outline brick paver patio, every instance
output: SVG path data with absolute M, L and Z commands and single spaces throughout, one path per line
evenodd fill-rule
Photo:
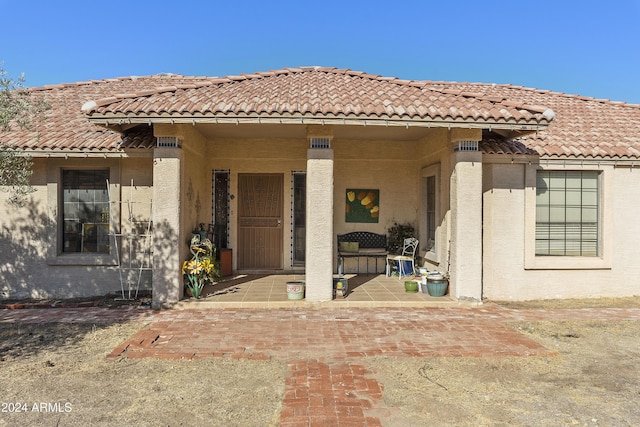
M 50 323 L 57 322 L 107 323 L 142 319 L 150 323 L 114 350 L 108 357 L 190 359 L 213 357 L 264 359 L 275 358 L 286 362 L 290 371 L 286 380 L 281 422 L 282 426 L 379 426 L 395 409 L 386 407 L 382 398 L 382 386 L 360 361 L 368 356 L 441 357 L 529 356 L 554 354 L 549 350 L 508 326 L 508 322 L 544 320 L 640 320 L 640 309 L 632 308 L 623 309 L 605 308 L 598 309 L 512 310 L 490 304 L 477 307 L 428 308 L 378 307 L 347 308 L 307 307 L 249 309 L 241 308 L 179 310 L 156 311 L 140 309 L 77 308 L 0 310 L 0 322 Z

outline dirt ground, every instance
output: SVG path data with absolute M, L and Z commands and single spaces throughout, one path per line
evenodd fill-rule
M 142 327 L 140 322 L 108 325 L 0 323 L 0 426 L 84 426 L 88 425 L 189 426 L 278 426 L 287 371 L 285 361 L 212 358 L 190 361 L 107 359 L 106 355 Z M 512 327 L 557 352 L 557 356 L 482 358 L 368 358 L 357 362 L 367 364 L 383 387 L 384 406 L 398 409 L 392 418 L 383 420 L 385 426 L 397 427 L 435 425 L 532 425 L 626 426 L 640 425 L 640 321 L 597 322 L 544 322 L 513 323 Z M 511 308 L 640 307 L 640 298 L 503 304 Z

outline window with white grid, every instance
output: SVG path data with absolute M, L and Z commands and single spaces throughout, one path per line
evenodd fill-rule
M 536 210 L 536 237 L 535 250 L 536 256 L 599 256 L 600 248 L 600 173 L 596 171 L 541 171 L 537 171 Z

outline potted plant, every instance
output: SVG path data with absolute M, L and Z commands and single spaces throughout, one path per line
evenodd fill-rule
M 202 290 L 207 282 L 212 283 L 214 279 L 220 276 L 219 268 L 217 267 L 215 259 L 215 248 L 210 240 L 206 238 L 201 239 L 199 235 L 194 235 L 191 240 L 190 245 L 190 251 L 192 254 L 192 258 L 184 262 L 182 266 L 182 273 L 186 279 L 186 287 L 194 298 L 200 298 Z
M 411 281 L 405 281 L 404 284 L 405 288 L 405 292 L 412 293 L 417 293 L 418 291 L 418 282 L 414 280 L 409 280 Z
M 402 250 L 405 238 L 409 238 L 414 237 L 414 227 L 409 224 L 402 225 L 400 224 L 394 223 L 394 225 L 388 229 L 387 245 L 387 249 L 390 254 L 400 254 Z
M 414 226 L 410 224 L 402 224 L 394 223 L 394 225 L 388 228 L 387 245 L 387 250 L 389 254 L 398 255 L 402 254 L 405 239 L 414 237 Z M 399 274 L 398 269 L 399 267 L 396 261 L 390 267 L 394 270 L 389 274 L 394 275 Z M 401 261 L 407 263 L 402 267 L 407 271 L 411 271 L 411 261 Z M 417 258 L 412 265 L 418 265 Z M 416 251 L 416 259 L 418 251 Z
M 444 296 L 446 293 L 448 285 L 448 277 L 441 273 L 437 272 L 427 273 L 426 284 L 427 292 L 430 296 L 439 297 Z

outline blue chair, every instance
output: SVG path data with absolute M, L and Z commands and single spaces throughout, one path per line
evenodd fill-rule
M 396 263 L 400 279 L 405 276 L 414 275 L 415 269 L 415 253 L 417 249 L 419 241 L 415 238 L 410 238 L 404 239 L 402 254 L 400 255 L 387 255 L 386 275 L 388 278 L 391 274 L 390 262 Z M 406 271 L 405 264 L 410 264 L 410 271 Z

